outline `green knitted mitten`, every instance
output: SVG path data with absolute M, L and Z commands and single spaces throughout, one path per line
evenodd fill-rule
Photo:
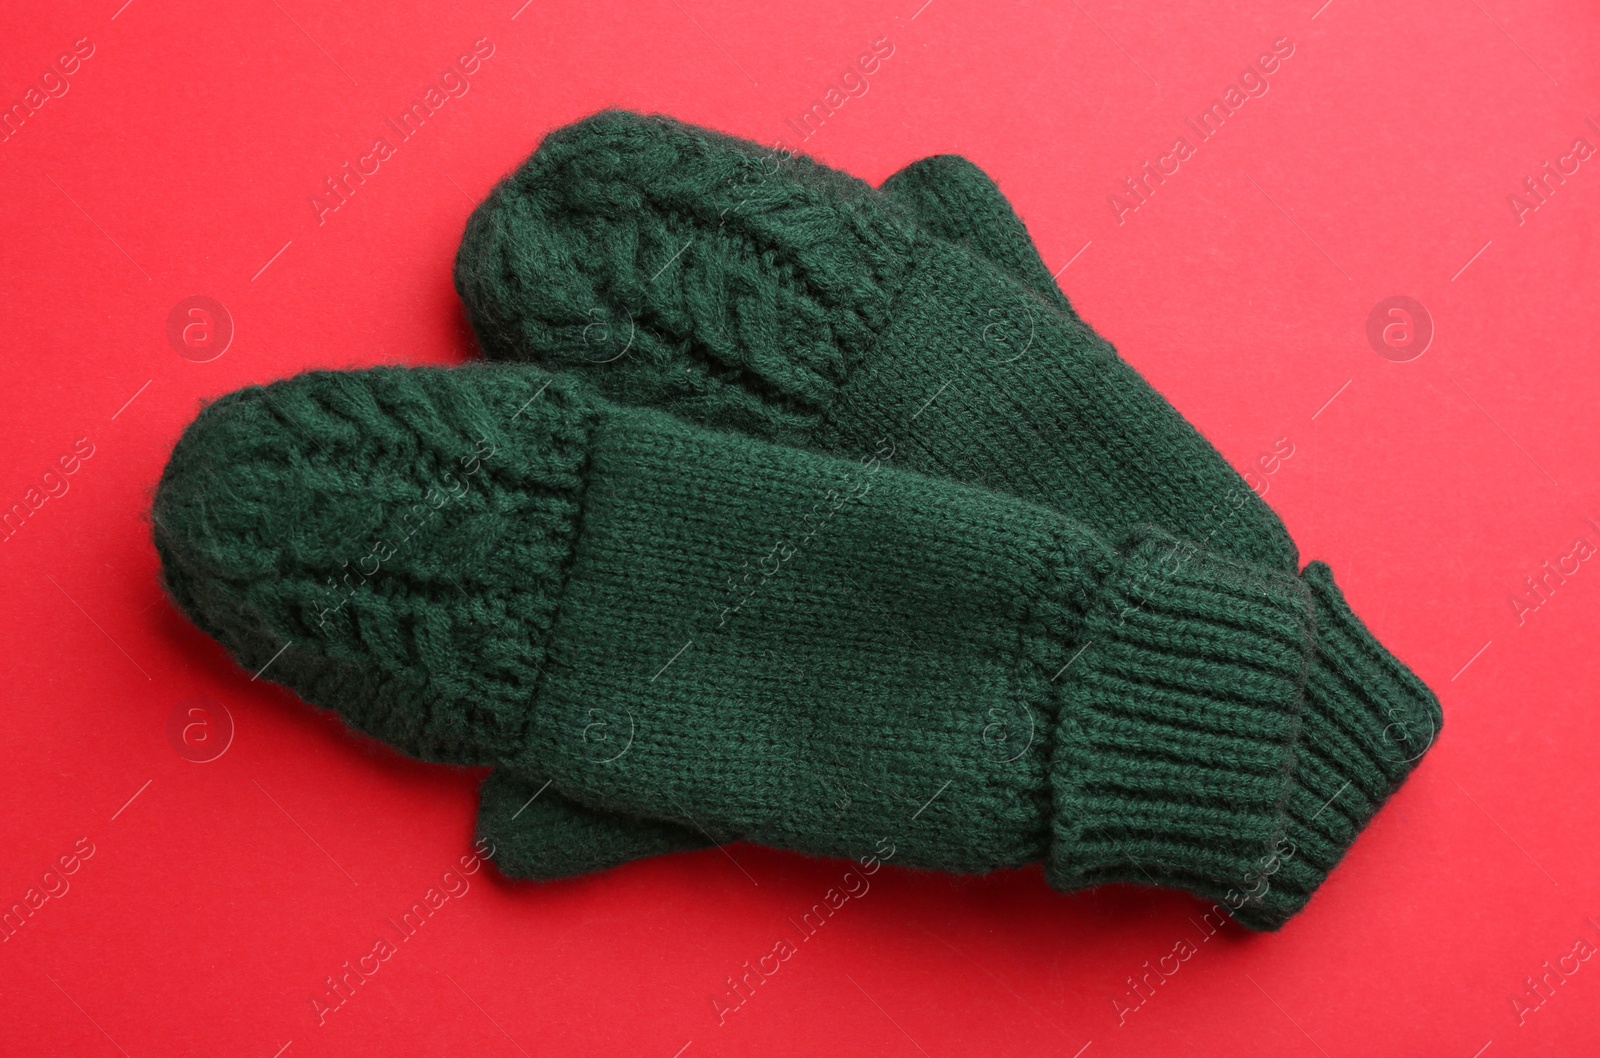
M 663 119 L 608 112 L 557 131 L 474 212 L 457 256 L 456 283 L 489 359 L 528 360 L 585 374 L 610 400 L 661 408 L 687 420 L 844 455 L 872 452 L 876 438 L 890 434 L 905 466 L 1047 503 L 1069 496 L 1112 534 L 1150 523 L 1244 559 L 1293 569 L 1296 551 L 1281 524 L 1213 448 L 1100 339 L 979 256 L 921 231 L 911 207 L 805 158 L 779 159 L 751 144 Z
M 900 864 L 977 873 L 1039 861 L 1061 890 L 1115 881 L 1178 887 L 1224 903 L 1248 924 L 1280 924 L 1304 899 L 1277 882 L 1299 855 L 1285 810 L 1297 731 L 1314 667 L 1315 603 L 1302 580 L 1206 553 L 1148 526 L 1112 540 L 1053 510 L 886 465 L 887 447 L 861 460 L 840 459 L 693 426 L 656 411 L 609 406 L 578 383 L 517 367 L 319 372 L 225 396 L 205 409 L 176 445 L 154 500 L 154 535 L 170 596 L 241 663 L 409 753 L 433 761 L 500 765 L 591 809 L 664 822 L 660 845 L 675 848 L 677 828 L 818 854 L 861 857 L 892 843 Z M 588 849 L 599 864 L 611 855 L 602 832 Z
M 1071 510 L 1112 538 L 1151 522 L 1215 551 L 1293 574 L 1299 560 L 1280 522 L 1206 441 L 1100 339 L 1077 322 L 1038 261 L 1008 205 L 973 166 L 943 160 L 918 164 L 955 169 L 954 191 L 912 172 L 910 194 L 886 195 L 808 160 L 779 158 L 747 143 L 664 119 L 607 112 L 556 133 L 474 213 L 457 260 L 457 284 L 488 356 L 574 370 L 617 401 L 659 407 L 687 420 L 840 455 L 871 451 L 874 438 L 892 437 L 901 465 Z M 1307 897 L 1433 741 L 1441 720 L 1436 698 L 1369 635 L 1345 605 L 1326 567 L 1315 562 L 1303 572 L 1322 627 L 1289 808 L 1299 854 L 1274 882 Z M 966 210 L 1000 221 L 992 238 L 977 240 Z M 985 257 L 1026 277 L 1020 283 Z

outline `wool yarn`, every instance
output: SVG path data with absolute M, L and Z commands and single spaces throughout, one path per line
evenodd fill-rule
M 541 648 L 555 613 L 561 572 L 567 562 L 594 415 L 559 383 L 522 408 L 539 381 L 492 371 L 465 372 L 459 380 L 445 372 L 381 370 L 367 373 L 324 372 L 231 393 L 208 405 L 175 445 L 153 500 L 153 533 L 167 593 L 202 630 L 229 648 L 242 667 L 288 686 L 307 701 L 337 709 L 352 726 L 425 761 L 492 764 L 523 736 L 527 697 L 547 663 Z M 518 441 L 524 431 L 538 436 L 537 446 Z
M 1074 321 L 1083 322 L 1040 255 L 1024 223 L 990 177 L 972 162 L 958 155 L 936 155 L 917 160 L 888 177 L 879 188 L 883 196 L 906 207 L 922 230 L 931 236 L 960 245 L 987 262 Z
M 495 861 L 502 873 L 525 879 L 557 879 L 617 865 L 639 858 L 710 844 L 698 831 L 673 828 L 654 821 L 594 811 L 551 792 L 544 781 L 499 768 L 486 778 L 480 790 L 479 837 L 498 849 Z M 963 244 L 1027 286 L 1075 320 L 1078 316 L 1040 258 L 1024 224 L 985 173 L 963 157 L 944 155 L 920 159 L 891 176 L 882 186 L 884 194 L 905 204 L 925 230 L 939 237 Z M 597 328 L 584 332 L 596 358 L 609 358 L 604 348 L 626 343 L 627 337 Z
M 777 156 L 752 144 L 662 118 L 609 111 L 556 132 L 473 213 L 458 255 L 455 280 L 486 356 L 569 371 L 617 402 L 659 408 L 689 421 L 833 454 L 859 455 L 890 437 L 902 466 L 1068 510 L 1113 539 L 1152 523 L 1215 552 L 1294 575 L 1300 560 L 1281 522 L 1210 445 L 1070 310 L 1003 196 L 976 167 L 957 159 L 928 159 L 887 181 L 884 192 L 806 159 Z M 1290 912 L 1309 896 L 1430 745 L 1443 721 L 1436 698 L 1350 612 L 1325 565 L 1313 562 L 1302 572 L 1321 627 L 1286 812 L 1298 854 L 1273 881 Z
M 563 799 L 592 812 L 645 821 L 659 851 L 681 846 L 680 831 L 825 855 L 864 856 L 887 838 L 907 865 L 978 873 L 1043 861 L 1049 882 L 1063 890 L 1115 881 L 1181 887 L 1270 922 L 1289 912 L 1282 889 L 1259 884 L 1292 863 L 1287 802 L 1300 723 L 1322 638 L 1315 591 L 1304 579 L 1199 550 L 1150 525 L 1114 540 L 1055 510 L 871 460 L 843 459 L 695 426 L 659 411 L 611 405 L 578 382 L 517 366 L 317 372 L 231 394 L 206 407 L 177 443 L 154 498 L 153 530 L 169 595 L 243 665 L 418 757 L 546 777 Z M 573 854 L 605 863 L 614 834 L 579 812 L 563 830 Z

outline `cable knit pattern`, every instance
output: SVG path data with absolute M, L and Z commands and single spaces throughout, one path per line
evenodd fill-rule
M 806 160 L 767 164 L 744 198 L 727 192 L 730 174 L 747 172 L 760 148 L 665 119 L 609 112 L 557 132 L 472 216 L 457 262 L 456 282 L 489 357 L 563 366 L 619 402 L 661 408 L 690 421 L 841 455 L 858 456 L 891 438 L 898 465 L 1070 511 L 1110 539 L 1123 539 L 1152 523 L 1208 552 L 1293 577 L 1300 559 L 1282 524 L 1215 450 L 1073 313 L 1045 273 L 1021 223 L 987 177 L 960 159 L 928 159 L 887 181 L 883 193 Z M 1371 638 L 1315 564 L 1304 578 L 1322 635 L 1305 678 L 1304 729 L 1284 807 L 1287 832 L 1269 884 L 1232 913 L 1253 928 L 1275 928 L 1298 909 L 1421 755 L 1384 756 L 1387 741 L 1401 731 L 1438 731 L 1440 714 L 1436 698 Z M 774 290 L 810 290 L 805 313 L 778 314 Z M 555 312 L 541 289 L 570 287 L 574 268 L 584 277 Z M 585 318 L 607 323 L 599 351 L 578 327 Z M 631 345 L 616 331 L 627 320 Z
M 472 215 L 456 261 L 456 284 L 487 353 L 497 359 L 522 359 L 535 348 L 548 368 L 589 368 L 625 356 L 638 368 L 626 381 L 632 402 L 672 409 L 715 408 L 717 417 L 779 439 L 810 431 L 848 369 L 847 351 L 871 345 L 910 267 L 911 223 L 894 211 L 870 207 L 871 188 L 838 172 L 670 120 L 607 111 L 549 135 L 529 162 L 500 184 Z
M 281 682 L 312 703 L 338 709 L 353 726 L 427 760 L 489 763 L 521 744 L 527 697 L 537 690 L 564 567 L 569 561 L 594 413 L 572 398 L 572 385 L 524 372 L 479 368 L 457 372 L 387 369 L 355 373 L 319 372 L 230 394 L 207 407 L 180 439 L 162 477 L 153 510 L 155 540 L 168 592 L 198 625 L 229 648 L 243 667 Z

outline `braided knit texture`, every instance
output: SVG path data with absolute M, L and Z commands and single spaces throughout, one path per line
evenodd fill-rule
M 197 625 L 229 648 L 242 667 L 283 683 L 309 702 L 335 708 L 354 726 L 425 760 L 487 764 L 522 742 L 527 696 L 536 692 L 563 570 L 570 557 L 593 413 L 570 396 L 570 386 L 523 372 L 475 368 L 455 373 L 385 369 L 357 373 L 318 372 L 229 394 L 208 406 L 177 443 L 159 485 L 153 509 L 154 536 L 166 589 Z
M 775 440 L 799 440 L 813 430 L 848 370 L 847 351 L 871 345 L 910 269 L 910 219 L 876 206 L 870 186 L 806 160 L 784 158 L 741 141 L 667 120 L 609 111 L 549 135 L 528 163 L 496 188 L 472 216 L 456 262 L 456 283 L 485 351 L 493 359 L 527 359 L 529 349 L 550 369 L 589 369 L 626 358 L 634 368 L 625 380 L 613 371 L 601 389 L 614 399 L 677 411 L 694 420 L 714 419 Z

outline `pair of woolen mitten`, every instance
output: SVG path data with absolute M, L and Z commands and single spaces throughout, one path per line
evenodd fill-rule
M 177 444 L 155 500 L 155 536 L 171 596 L 245 665 L 421 759 L 496 766 L 483 787 L 479 826 L 508 875 L 561 878 L 660 853 L 741 839 L 821 855 L 871 856 L 890 843 L 899 864 L 974 873 L 1042 861 L 1048 883 L 1064 891 L 1113 881 L 1181 888 L 1218 902 L 1251 929 L 1274 929 L 1296 913 L 1431 743 L 1441 720 L 1436 698 L 1358 622 L 1320 562 L 1303 569 L 1283 525 L 1214 449 L 1073 313 L 994 184 L 960 158 L 926 158 L 875 189 L 826 167 L 666 119 L 608 112 L 556 132 L 473 213 L 455 277 L 489 366 L 314 373 L 228 395 L 206 408 Z

